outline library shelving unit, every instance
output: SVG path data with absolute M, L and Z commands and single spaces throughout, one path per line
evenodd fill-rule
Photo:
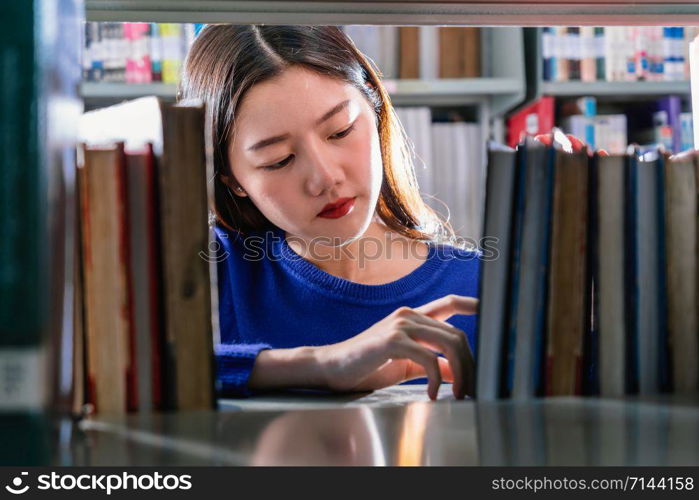
M 386 86 L 395 106 L 418 106 L 467 107 L 475 108 L 477 119 L 485 136 L 502 141 L 502 116 L 509 110 L 523 101 L 526 87 L 524 57 L 523 28 L 507 27 L 484 29 L 481 34 L 482 66 L 485 76 L 481 78 L 422 80 L 385 80 Z M 141 84 L 98 82 L 82 82 L 80 92 L 87 108 L 93 108 L 146 95 L 154 95 L 175 100 L 176 85 L 159 83 Z M 109 16 L 112 20 L 127 21 L 135 17 L 128 11 L 121 18 L 118 11 Z M 88 9 L 88 20 L 101 19 L 101 16 L 91 16 Z M 178 20 L 188 19 L 185 12 Z
M 78 424 L 61 420 L 54 462 L 60 465 L 177 465 L 283 463 L 291 457 L 283 453 L 275 455 L 263 445 L 277 444 L 277 450 L 294 450 L 302 454 L 312 443 L 337 442 L 334 437 L 350 435 L 370 439 L 369 452 L 357 465 L 385 464 L 552 465 L 696 465 L 699 461 L 699 400 L 694 396 L 632 397 L 614 400 L 599 398 L 553 398 L 525 401 L 424 403 L 424 390 L 402 386 L 370 395 L 313 397 L 272 395 L 247 401 L 225 401 L 217 411 L 91 417 Z M 571 3 L 564 1 L 533 2 L 516 0 L 365 2 L 336 1 L 116 0 L 86 0 L 87 21 L 112 21 L 325 24 L 437 24 L 517 27 L 482 30 L 490 40 L 482 45 L 488 50 L 486 78 L 448 81 L 399 81 L 387 82 L 396 104 L 442 106 L 478 105 L 480 122 L 491 131 L 486 136 L 502 138 L 497 121 L 505 112 L 542 93 L 561 95 L 601 95 L 619 92 L 617 84 L 544 84 L 525 70 L 524 26 L 656 24 L 679 25 L 699 23 L 699 5 L 693 0 L 658 1 L 620 0 L 603 6 L 596 2 Z M 84 83 L 80 90 L 85 103 L 132 98 L 149 93 L 174 98 L 173 86 Z M 685 83 L 624 85 L 623 92 L 654 95 L 689 91 Z M 323 457 L 298 455 L 315 465 Z M 439 399 L 449 399 L 448 388 L 443 387 Z M 339 461 L 353 457 L 332 454 Z
M 650 98 L 658 96 L 671 95 L 690 96 L 690 81 L 607 81 L 585 82 L 577 81 L 553 82 L 543 81 L 543 61 L 541 55 L 542 50 L 541 29 L 529 29 L 527 35 L 526 50 L 531 56 L 531 78 L 527 81 L 528 87 L 528 97 L 535 99 L 543 95 L 557 97 L 592 96 L 605 100 L 613 100 L 620 97 L 627 99 L 642 98 Z M 654 25 L 668 25 L 662 17 L 657 19 Z M 677 25 L 684 25 L 691 24 L 690 22 L 681 22 Z M 631 19 L 628 24 L 634 24 Z

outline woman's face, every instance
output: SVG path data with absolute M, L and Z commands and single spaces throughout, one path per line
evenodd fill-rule
M 331 239 L 334 244 L 345 243 L 362 235 L 371 221 L 377 203 L 383 176 L 382 160 L 375 114 L 367 101 L 354 86 L 299 67 L 291 67 L 275 78 L 253 86 L 246 94 L 239 109 L 229 147 L 228 156 L 235 180 L 225 178 L 235 195 L 248 196 L 267 219 L 290 234 L 308 240 L 320 237 Z M 323 211 L 329 205 L 344 201 L 338 208 Z M 234 189 L 239 185 L 244 189 L 244 195 Z

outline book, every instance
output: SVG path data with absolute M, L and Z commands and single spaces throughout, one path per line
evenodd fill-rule
M 690 72 L 691 102 L 691 106 L 694 124 L 699 124 L 699 35 L 693 39 L 689 46 Z M 699 125 L 693 125 L 693 139 L 694 149 L 699 148 Z
M 507 320 L 502 311 L 507 311 L 509 280 L 509 266 L 511 246 L 511 234 L 510 221 L 512 217 L 517 171 L 516 153 L 512 149 L 491 144 L 488 150 L 488 166 L 486 182 L 486 204 L 484 214 L 483 248 L 484 256 L 479 284 L 479 309 L 477 318 L 477 376 L 476 395 L 478 399 L 493 400 L 501 396 L 500 384 L 504 350 L 506 345 L 506 331 Z
M 515 147 L 525 135 L 534 137 L 533 136 L 550 133 L 554 125 L 554 97 L 546 96 L 516 111 L 509 116 L 506 121 L 507 127 L 507 145 L 510 147 Z
M 664 306 L 660 289 L 663 284 L 660 265 L 666 257 L 660 253 L 659 241 L 664 238 L 660 224 L 661 202 L 658 196 L 662 186 L 658 186 L 659 167 L 658 158 L 648 159 L 636 162 L 636 183 L 632 188 L 635 192 L 631 202 L 635 204 L 635 212 L 637 220 L 633 222 L 636 231 L 637 253 L 635 272 L 637 307 L 632 313 L 636 315 L 636 347 L 638 360 L 639 394 L 654 394 L 660 389 L 661 379 L 660 365 L 662 361 L 661 354 L 663 350 L 661 344 L 665 329 L 662 320 Z
M 596 171 L 596 195 L 591 202 L 596 204 L 595 267 L 593 272 L 596 287 L 599 349 L 598 355 L 599 365 L 600 395 L 605 396 L 622 396 L 625 392 L 625 361 L 626 325 L 624 311 L 625 282 L 624 273 L 625 246 L 624 235 L 625 177 L 625 157 L 620 155 L 597 156 L 598 167 Z
M 671 159 L 666 157 L 664 170 L 665 198 L 664 206 L 667 291 L 667 325 L 669 349 L 672 360 L 672 383 L 674 392 L 696 392 L 699 387 L 699 324 L 697 314 L 697 305 L 699 301 L 696 279 L 691 278 L 697 274 L 697 184 L 695 166 L 696 157 L 688 154 Z
M 399 77 L 402 79 L 416 79 L 420 77 L 419 68 L 419 27 L 399 27 Z
M 440 27 L 438 32 L 439 54 L 439 78 L 472 78 L 480 76 L 480 28 L 464 27 Z
M 586 152 L 570 154 L 557 151 L 554 169 L 554 189 L 549 280 L 549 297 L 547 314 L 545 391 L 547 395 L 571 395 L 580 394 L 582 389 L 582 357 L 583 339 L 586 326 L 585 310 L 586 302 L 586 255 L 587 251 L 588 169 Z
M 48 465 L 51 460 L 49 411 L 68 412 L 71 404 L 72 314 L 73 292 L 73 183 L 75 135 L 81 104 L 76 94 L 81 72 L 79 53 L 81 34 L 82 1 L 60 0 L 48 6 L 41 2 L 5 2 L 0 24 L 0 140 L 3 145 L 0 182 L 2 206 L 0 210 L 0 325 L 0 435 L 3 444 L 0 450 L 0 465 Z
M 163 344 L 160 325 L 162 310 L 159 284 L 162 278 L 160 271 L 160 244 L 158 218 L 157 182 L 155 160 L 152 147 L 149 143 L 143 151 L 126 154 L 126 175 L 130 258 L 129 267 L 131 287 L 133 298 L 133 323 L 132 358 L 136 366 L 137 375 L 136 379 L 137 407 L 141 411 L 162 409 L 161 360 Z
M 518 283 L 519 288 L 513 298 L 519 302 L 510 310 L 515 311 L 516 317 L 510 319 L 515 329 L 514 337 L 515 347 L 512 395 L 513 399 L 527 399 L 541 394 L 543 387 L 543 362 L 545 326 L 545 309 L 547 298 L 547 277 L 552 200 L 553 194 L 553 172 L 554 150 L 529 138 L 524 144 L 523 150 L 524 160 L 527 164 L 524 192 L 524 204 L 522 220 L 522 240 L 521 244 Z
M 134 376 L 130 347 L 133 337 L 133 323 L 130 290 L 130 268 L 128 242 L 125 157 L 122 143 L 100 148 L 84 148 L 78 156 L 79 160 L 78 172 L 81 187 L 80 202 L 82 217 L 82 235 L 85 309 L 87 357 L 87 401 L 94 405 L 95 411 L 105 413 L 124 413 L 134 406 Z

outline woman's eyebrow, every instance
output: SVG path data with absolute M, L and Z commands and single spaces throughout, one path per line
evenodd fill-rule
M 246 149 L 249 151 L 257 151 L 263 148 L 283 141 L 289 138 L 290 134 L 286 134 L 270 137 L 259 141 Z M 349 99 L 338 104 L 332 108 L 316 121 L 316 126 L 321 124 L 329 119 L 333 116 L 341 111 L 349 105 L 350 101 Z
M 316 121 L 316 125 L 320 125 L 322 123 L 326 121 L 339 112 L 348 106 L 351 101 L 348 99 L 338 104 L 324 114 L 321 118 Z

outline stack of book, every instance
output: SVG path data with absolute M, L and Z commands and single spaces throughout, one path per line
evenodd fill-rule
M 662 392 L 696 392 L 699 388 L 699 351 L 697 237 L 697 195 L 699 191 L 699 157 L 693 152 L 673 157 L 658 153 L 603 156 L 566 152 L 559 147 L 549 147 L 530 139 L 513 149 L 493 146 L 489 151 L 483 245 L 485 250 L 480 294 L 477 396 L 484 399 L 507 397 L 523 399 L 539 396 L 652 394 Z
M 343 27 L 344 31 L 353 41 L 359 50 L 372 60 L 381 71 L 384 78 L 391 79 L 421 79 L 430 80 L 446 78 L 473 78 L 481 76 L 481 32 L 479 28 L 465 27 L 413 27 L 348 25 Z
M 461 121 L 447 122 L 432 122 L 432 111 L 427 107 L 398 107 L 396 112 L 413 148 L 413 158 L 419 189 L 427 204 L 449 221 L 457 235 L 476 244 L 481 235 L 485 180 L 485 152 L 483 135 L 480 124 Z
M 689 79 L 688 44 L 699 32 L 698 28 L 670 27 L 555 27 L 543 28 L 542 39 L 543 77 L 544 81 L 583 81 L 587 82 L 600 81 L 685 81 Z
M 83 66 L 83 80 L 95 82 L 141 83 L 158 82 L 175 84 L 179 81 L 181 65 L 196 35 L 203 25 L 195 24 L 86 22 L 84 28 L 84 37 L 82 62 Z
M 207 173 L 206 139 L 203 106 L 166 105 L 153 98 L 144 98 L 84 114 L 80 123 L 80 140 L 84 143 L 78 155 L 79 233 L 74 340 L 74 411 L 79 412 L 87 402 L 99 413 L 121 413 L 125 411 L 210 408 L 214 405 L 212 326 L 212 292 L 209 263 L 206 252 L 209 247 Z

